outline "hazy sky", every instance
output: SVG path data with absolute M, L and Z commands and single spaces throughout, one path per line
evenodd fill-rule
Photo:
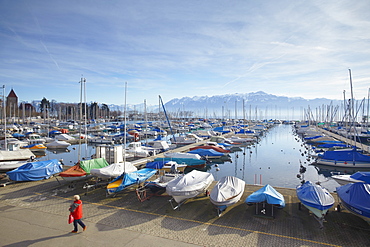
M 61 102 L 80 102 L 80 78 L 86 78 L 86 102 L 94 101 L 109 104 L 124 104 L 125 86 L 127 81 L 127 103 L 134 104 L 146 102 L 150 105 L 158 104 L 158 94 L 166 102 L 174 98 L 256 92 L 260 91 L 281 96 L 312 98 L 342 99 L 344 89 L 350 98 L 350 84 L 348 69 L 352 70 L 354 94 L 356 99 L 367 98 L 370 85 L 370 0 L 286 1 L 272 0 L 260 1 L 242 0 L 238 1 L 228 0 L 165 0 L 146 1 L 119 0 L 102 1 L 84 0 L 42 0 L 0 0 L 0 85 L 5 85 L 6 96 L 12 87 L 21 100 L 28 101 L 46 99 Z

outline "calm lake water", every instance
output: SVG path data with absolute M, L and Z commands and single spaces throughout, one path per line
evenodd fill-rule
M 309 180 L 313 182 L 321 182 L 322 186 L 333 192 L 338 185 L 335 181 L 330 178 L 330 171 L 319 170 L 314 165 L 309 165 L 314 160 L 308 160 L 308 151 L 302 141 L 296 136 L 292 125 L 285 125 L 279 124 L 270 129 L 260 138 L 259 142 L 251 146 L 241 147 L 241 151 L 230 153 L 231 161 L 217 164 L 212 164 L 208 166 L 208 172 L 212 173 L 217 181 L 224 176 L 234 176 L 244 180 L 249 184 L 260 184 L 264 185 L 269 184 L 276 187 L 295 188 L 300 184 L 300 179 L 296 178 L 299 173 L 300 163 L 307 168 L 304 176 L 305 180 Z M 78 145 L 73 145 L 68 148 L 69 152 L 57 153 L 46 151 L 46 156 L 41 157 L 40 160 L 57 159 L 63 159 L 65 165 L 73 166 L 78 160 Z M 85 157 L 90 158 L 95 152 L 95 147 L 84 144 L 81 147 L 81 157 Z

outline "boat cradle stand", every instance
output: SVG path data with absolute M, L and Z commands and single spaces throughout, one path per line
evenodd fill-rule
M 187 199 L 184 200 L 179 203 L 176 204 L 178 205 L 174 205 L 174 200 L 172 197 L 169 201 L 169 203 L 170 203 L 173 210 L 181 209 L 180 208 L 180 206 L 184 204 L 187 200 Z
M 260 202 L 258 203 L 254 203 L 255 205 L 255 216 L 260 217 L 268 218 L 273 219 L 275 218 L 274 213 L 274 206 L 273 204 L 269 204 L 265 202 Z

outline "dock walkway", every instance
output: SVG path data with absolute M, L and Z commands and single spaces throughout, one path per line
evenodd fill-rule
M 286 201 L 286 208 L 274 210 L 275 218 L 256 216 L 255 206 L 249 206 L 244 203 L 247 196 L 261 187 L 256 185 L 246 185 L 245 191 L 241 201 L 229 208 L 219 217 L 208 197 L 202 195 L 189 200 L 181 206 L 180 210 L 173 210 L 169 202 L 169 197 L 164 195 L 152 198 L 141 203 L 137 198 L 135 189 L 125 190 L 114 197 L 106 197 L 105 188 L 101 187 L 87 192 L 83 187 L 83 182 L 77 183 L 73 188 L 65 181 L 58 182 L 55 178 L 42 181 L 28 182 L 11 184 L 0 188 L 0 212 L 2 229 L 1 240 L 1 246 L 131 246 L 172 246 L 233 246 L 362 246 L 370 246 L 370 226 L 365 220 L 344 210 L 338 212 L 331 208 L 322 229 L 306 208 L 299 210 L 297 197 L 294 189 L 276 188 L 284 197 Z M 73 227 L 67 224 L 68 210 L 74 194 L 79 194 L 84 204 L 84 222 L 88 227 L 86 231 L 76 234 L 70 233 Z
M 318 128 L 321 132 L 328 136 L 330 136 L 336 139 L 337 140 L 341 141 L 348 144 L 348 145 L 355 146 L 358 148 L 363 150 L 369 153 L 370 153 L 370 146 L 356 141 L 352 139 L 349 139 L 345 137 L 334 133 L 324 129 L 320 128 Z

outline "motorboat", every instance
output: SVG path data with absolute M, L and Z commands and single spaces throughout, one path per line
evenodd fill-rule
M 0 162 L 9 161 L 25 161 L 35 156 L 29 149 L 19 149 L 21 150 L 8 151 L 4 150 L 0 150 Z
M 267 205 L 271 205 L 271 217 L 274 217 L 273 208 L 275 207 L 280 208 L 284 208 L 285 206 L 285 200 L 282 194 L 281 194 L 274 188 L 271 185 L 267 184 L 258 190 L 254 192 L 246 198 L 245 202 L 249 205 L 255 204 L 256 206 L 256 215 L 266 215 L 266 211 L 268 210 Z M 259 208 L 260 203 L 261 205 L 262 203 L 261 211 Z
M 211 173 L 199 171 L 197 170 L 193 170 L 181 177 L 175 179 L 168 183 L 166 187 L 166 191 L 168 195 L 172 196 L 170 202 L 174 210 L 180 207 L 187 199 L 192 198 L 202 193 L 206 193 L 209 186 L 214 181 L 214 177 Z M 173 199 L 178 205 L 174 207 L 172 204 Z
M 232 205 L 238 202 L 241 198 L 244 192 L 245 186 L 245 181 L 242 180 L 233 176 L 225 176 L 220 179 L 210 193 L 210 200 L 217 210 L 218 215 L 221 216 L 221 214 L 227 207 Z
M 204 168 L 206 165 L 206 161 L 201 159 L 187 158 L 178 158 L 166 157 L 164 158 L 155 158 L 154 161 L 165 161 L 163 162 L 170 161 L 174 161 L 178 163 L 180 165 L 186 164 L 188 168 Z
M 189 149 L 190 151 L 200 149 L 212 149 L 218 152 L 225 153 L 230 153 L 231 151 L 227 149 L 225 149 L 221 147 L 213 145 L 203 145 L 205 146 L 201 146 L 193 147 Z
M 301 203 L 315 215 L 319 221 L 321 228 L 323 225 L 324 217 L 329 209 L 334 205 L 335 201 L 332 195 L 324 188 L 321 185 L 312 183 L 311 181 L 307 181 L 296 187 L 296 192 L 297 196 Z
M 351 175 L 347 174 L 344 174 L 332 175 L 331 178 L 341 185 L 344 185 L 350 183 L 355 183 L 359 182 L 366 183 L 370 183 L 370 172 L 357 172 Z
M 50 143 L 45 144 L 46 147 L 50 149 L 65 149 L 71 145 L 71 144 L 65 141 L 60 140 L 56 140 Z
M 340 200 L 341 205 L 342 205 L 353 214 L 368 218 L 370 218 L 370 184 L 366 183 L 358 182 L 360 183 L 349 183 L 345 185 L 336 188 L 337 194 Z
M 187 153 L 179 152 L 167 152 L 163 154 L 165 155 L 164 156 L 168 158 L 184 158 L 189 159 L 187 158 L 192 159 L 201 159 L 201 156 L 198 154 Z
M 27 146 L 22 146 L 21 149 L 28 149 L 34 152 L 37 152 L 44 151 L 48 148 L 45 145 L 40 143 L 38 144 L 34 143 L 36 144 L 25 145 Z
M 122 162 L 120 163 L 114 163 L 99 169 L 92 169 L 90 170 L 90 174 L 96 177 L 103 179 L 108 179 L 115 178 L 123 174 L 124 173 L 130 173 L 138 170 L 137 169 L 131 162 Z
M 149 162 L 146 164 L 146 168 L 149 168 L 156 169 L 161 173 L 184 173 L 184 171 L 187 166 L 186 164 L 179 164 L 175 161 L 167 161 L 162 160 L 158 161 Z
M 228 157 L 228 155 L 224 153 L 219 152 L 212 149 L 204 149 L 200 148 L 188 152 L 188 153 L 193 154 L 197 154 L 201 156 L 201 157 L 205 157 L 209 159 L 221 159 L 225 157 Z
M 157 173 L 157 169 L 146 168 L 145 168 L 129 173 L 124 173 L 122 174 L 107 185 L 107 194 L 110 195 L 117 193 L 123 190 L 128 187 L 142 183 L 147 180 L 149 179 Z
M 131 142 L 126 149 L 125 153 L 132 154 L 135 156 L 133 157 L 141 157 L 139 158 L 147 157 L 155 155 L 155 150 L 152 148 L 143 147 L 141 142 Z
M 63 166 L 61 162 L 60 162 L 56 159 L 51 159 L 51 160 L 31 162 L 29 162 L 13 170 L 6 173 L 11 181 L 36 181 L 45 179 L 49 179 L 52 176 L 63 171 Z
M 168 183 L 175 179 L 179 177 L 184 176 L 184 174 L 174 173 L 168 173 L 161 175 L 157 178 L 151 181 L 147 181 L 144 183 L 144 187 L 148 189 L 153 193 L 155 194 L 159 193 L 164 192 L 166 191 L 166 187 Z
M 0 172 L 8 171 L 13 170 L 27 163 L 27 161 L 2 161 L 4 162 L 0 162 Z
M 370 156 L 364 154 L 360 151 L 355 148 L 350 148 L 352 149 L 341 149 L 326 151 L 322 154 L 319 154 L 318 159 L 317 157 L 316 163 L 318 164 L 336 167 L 355 168 L 370 168 Z

